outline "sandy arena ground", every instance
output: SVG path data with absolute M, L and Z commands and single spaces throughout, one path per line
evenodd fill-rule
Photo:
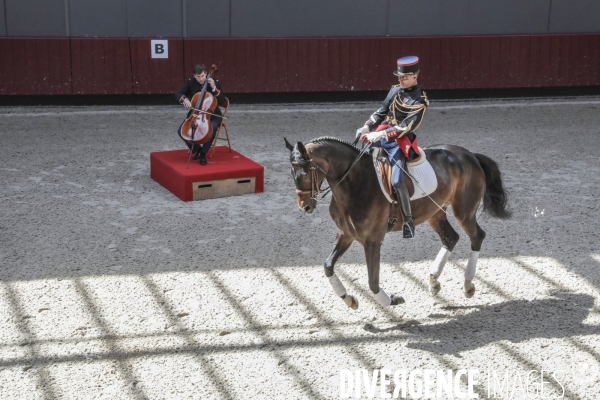
M 451 142 L 496 159 L 503 173 L 514 217 L 506 222 L 480 215 L 480 224 L 487 234 L 479 259 L 475 298 L 463 298 L 462 277 L 471 246 L 464 232 L 443 274 L 440 296 L 431 299 L 427 288 L 428 268 L 442 245 L 430 226 L 419 225 L 415 241 L 403 240 L 398 232 L 387 236 L 383 247 L 381 282 L 387 292 L 404 295 L 407 304 L 384 310 L 369 292 L 362 246 L 354 244 L 339 262 L 336 271 L 350 292 L 358 297 L 361 308 L 352 312 L 334 293 L 323 273 L 322 265 L 331 249 L 336 229 L 323 202 L 311 216 L 298 212 L 284 136 L 293 142 L 326 135 L 352 140 L 355 131 L 379 105 L 374 103 L 231 105 L 229 127 L 234 149 L 265 166 L 265 193 L 187 203 L 183 203 L 149 177 L 149 152 L 184 148 L 175 131 L 186 112 L 179 107 L 58 107 L 0 108 L 0 202 L 0 399 L 340 399 L 340 370 L 479 370 L 477 392 L 482 399 L 490 396 L 487 376 L 508 377 L 510 388 L 496 389 L 496 398 L 533 398 L 534 386 L 523 392 L 529 370 L 561 371 L 543 387 L 548 398 L 600 399 L 600 253 L 598 220 L 600 191 L 600 98 L 579 98 L 433 102 L 419 133 L 422 146 Z

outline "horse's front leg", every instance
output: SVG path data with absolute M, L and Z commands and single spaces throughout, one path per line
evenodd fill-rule
M 388 296 L 385 292 L 379 285 L 380 261 L 380 255 L 381 241 L 375 242 L 367 242 L 364 246 L 367 264 L 369 285 L 370 290 L 374 293 L 374 297 L 381 305 L 386 306 L 403 304 L 406 301 L 400 296 L 392 295 Z
M 336 237 L 333 249 L 326 261 L 324 266 L 325 274 L 336 294 L 341 297 L 348 306 L 349 307 L 355 310 L 358 308 L 358 300 L 353 296 L 347 294 L 346 289 L 338 277 L 334 272 L 334 266 L 339 257 L 345 253 L 352 243 L 355 240 L 341 230 L 339 230 Z

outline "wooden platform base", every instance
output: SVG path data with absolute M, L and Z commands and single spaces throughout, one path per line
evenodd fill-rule
M 264 192 L 264 167 L 235 151 L 229 152 L 228 146 L 217 146 L 213 156 L 206 165 L 200 165 L 198 161 L 191 161 L 187 170 L 188 150 L 180 150 L 150 153 L 150 172 L 153 179 L 183 201 L 189 201 L 232 196 L 253 193 Z

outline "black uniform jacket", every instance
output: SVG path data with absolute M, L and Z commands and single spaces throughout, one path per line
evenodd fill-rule
M 406 134 L 412 143 L 414 139 L 414 132 L 420 125 L 427 107 L 429 103 L 425 93 L 416 85 L 410 88 L 403 89 L 398 85 L 394 85 L 378 110 L 374 112 L 366 123 L 371 131 L 384 122 L 392 126 L 385 130 L 388 139 L 398 138 Z
M 181 104 L 183 103 L 183 97 L 187 98 L 191 101 L 194 95 L 202 91 L 202 85 L 194 78 L 190 78 L 185 83 L 174 95 L 177 101 Z M 207 84 L 207 91 L 215 96 L 217 100 L 219 106 L 225 107 L 226 103 L 226 97 L 223 92 L 221 82 L 215 79 L 215 90 L 213 91 L 210 85 L 211 84 Z M 218 107 L 214 110 L 214 114 L 221 115 L 223 114 Z M 219 117 L 212 117 L 219 120 Z M 188 118 L 191 112 L 191 110 L 188 114 Z M 196 105 L 192 104 L 193 108 Z

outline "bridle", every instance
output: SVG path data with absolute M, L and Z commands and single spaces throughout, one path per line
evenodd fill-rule
M 306 190 L 296 189 L 296 194 L 299 195 L 310 192 L 310 199 L 318 202 L 324 199 L 332 190 L 332 189 L 338 185 L 346 178 L 350 171 L 360 159 L 365 152 L 370 148 L 370 144 L 362 149 L 346 171 L 334 184 L 324 189 L 321 198 L 318 197 L 321 191 L 318 181 L 318 174 L 317 170 L 320 170 L 325 176 L 327 179 L 327 172 L 315 162 L 312 158 L 308 160 L 310 166 L 309 166 L 311 185 L 311 190 Z M 291 163 L 299 165 L 304 164 L 306 161 L 299 163 Z
M 318 182 L 318 174 L 317 169 L 322 171 L 326 178 L 327 172 L 315 162 L 314 163 L 313 159 L 309 159 L 309 164 L 310 186 L 310 190 L 306 190 L 296 189 L 296 194 L 299 195 L 310 193 L 310 199 L 317 202 L 321 200 L 317 198 L 320 192 L 320 185 Z M 330 188 L 324 189 L 330 191 Z M 327 193 L 320 198 L 322 199 Z M 299 162 L 295 164 L 300 164 Z

